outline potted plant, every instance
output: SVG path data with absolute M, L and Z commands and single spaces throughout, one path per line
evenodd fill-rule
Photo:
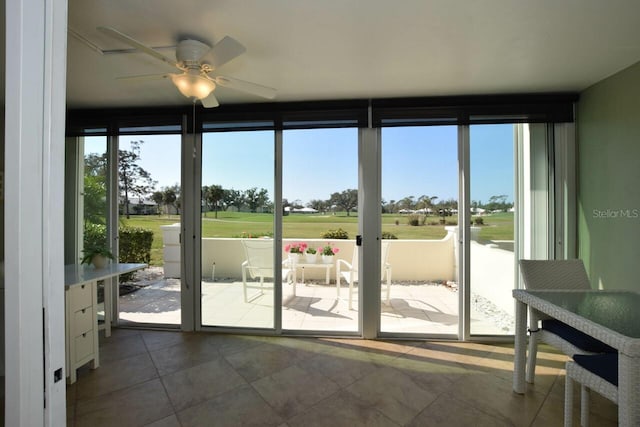
M 307 247 L 306 251 L 305 252 L 306 262 L 312 264 L 316 262 L 317 249 L 312 247 Z
M 93 264 L 95 269 L 100 269 L 105 267 L 109 259 L 113 260 L 114 256 L 109 249 L 103 246 L 94 246 L 83 249 L 84 256 L 81 261 L 81 264 Z
M 339 252 L 339 249 L 334 247 L 329 243 L 328 243 L 320 249 L 321 255 L 321 256 L 323 263 L 328 264 L 333 263 L 334 258 L 332 257 Z
M 292 243 L 285 246 L 285 252 L 288 252 L 288 256 L 289 260 L 297 262 L 302 254 L 304 254 L 308 246 L 306 243 L 295 242 L 297 243 Z

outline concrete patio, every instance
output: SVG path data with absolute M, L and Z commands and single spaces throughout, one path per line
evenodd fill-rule
M 428 282 L 392 282 L 390 304 L 382 303 L 381 331 L 388 332 L 439 334 L 458 334 L 458 293 L 456 287 Z M 335 284 L 326 285 L 322 280 L 311 280 L 304 283 L 297 283 L 295 297 L 292 284 L 286 284 L 283 290 L 282 321 L 283 329 L 317 331 L 357 332 L 358 294 L 354 295 L 353 310 L 348 309 L 348 288 L 343 285 L 338 298 Z M 202 282 L 202 323 L 206 326 L 273 328 L 273 289 L 266 289 L 262 295 L 258 295 L 258 290 L 250 290 L 256 297 L 244 303 L 242 281 L 228 279 Z M 141 273 L 143 286 L 136 291 L 120 297 L 120 324 L 144 323 L 180 325 L 180 283 L 178 279 L 167 279 L 163 277 L 161 268 L 153 267 Z M 498 310 L 487 310 L 485 306 L 473 303 L 471 317 L 471 329 L 473 334 L 499 334 L 512 333 L 512 328 L 503 326 L 511 323 L 509 315 Z

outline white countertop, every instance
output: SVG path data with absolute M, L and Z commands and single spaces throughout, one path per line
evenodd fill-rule
M 103 280 L 108 278 L 142 269 L 148 267 L 148 264 L 138 263 L 109 263 L 107 266 L 101 269 L 97 269 L 90 265 L 65 265 L 65 290 L 73 286 L 80 285 L 99 280 Z

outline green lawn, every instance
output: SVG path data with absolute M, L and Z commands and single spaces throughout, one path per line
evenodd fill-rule
M 273 214 L 267 214 L 236 212 L 219 212 L 217 218 L 210 212 L 202 216 L 202 237 L 235 237 L 273 235 Z M 293 214 L 283 217 L 283 238 L 321 238 L 321 233 L 331 229 L 341 228 L 347 231 L 350 239 L 354 239 L 357 232 L 357 214 L 348 216 L 342 212 L 335 215 L 305 214 Z M 382 230 L 394 234 L 400 239 L 440 239 L 447 235 L 443 225 L 409 226 L 407 215 L 391 214 L 382 214 Z M 132 215 L 130 219 L 121 217 L 120 222 L 125 225 L 150 229 L 154 232 L 154 240 L 152 246 L 151 265 L 162 265 L 162 236 L 160 226 L 173 224 L 180 221 L 180 216 L 170 216 Z M 483 216 L 484 225 L 480 227 L 480 240 L 513 240 L 513 213 L 500 213 Z M 428 217 L 426 223 L 438 223 L 439 217 Z M 447 223 L 456 223 L 457 217 L 447 217 Z

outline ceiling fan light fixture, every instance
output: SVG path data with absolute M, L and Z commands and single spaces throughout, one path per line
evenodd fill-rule
M 197 74 L 183 73 L 185 74 L 177 74 L 171 75 L 171 79 L 180 92 L 186 97 L 191 98 L 195 98 L 202 100 L 208 96 L 215 90 L 216 86 L 213 81 Z

